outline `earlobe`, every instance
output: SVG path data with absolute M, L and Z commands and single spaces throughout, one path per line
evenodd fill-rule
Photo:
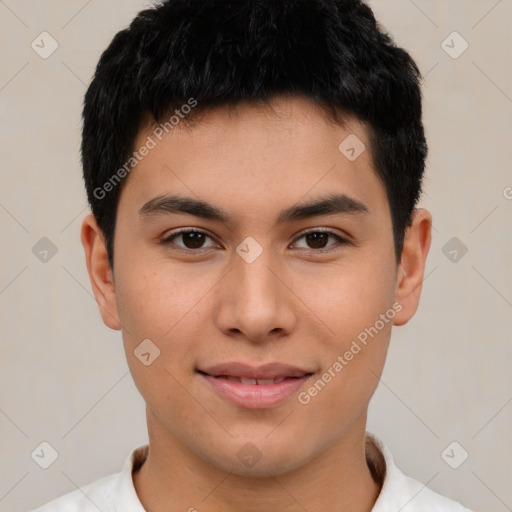
M 406 230 L 400 265 L 398 271 L 396 288 L 395 292 L 396 300 L 402 307 L 401 311 L 395 316 L 394 325 L 403 325 L 409 321 L 415 313 L 418 307 L 424 276 L 425 265 L 431 241 L 431 236 L 432 218 L 430 212 L 424 209 L 415 209 L 413 213 L 412 223 Z
M 90 214 L 83 219 L 81 230 L 81 241 L 84 248 L 88 273 L 94 295 L 98 304 L 103 321 L 109 328 L 120 331 L 121 327 L 117 306 L 117 301 L 112 270 L 110 265 L 102 231 L 99 227 L 94 216 Z

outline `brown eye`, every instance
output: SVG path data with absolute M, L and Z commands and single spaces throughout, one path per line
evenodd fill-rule
M 195 230 L 182 230 L 178 232 L 172 234 L 161 241 L 162 245 L 166 245 L 170 244 L 175 245 L 179 248 L 192 251 L 205 248 L 212 247 L 212 245 L 208 246 L 204 246 L 206 240 L 212 238 L 205 233 L 201 231 Z M 181 241 L 183 245 L 176 243 L 175 240 Z
M 305 239 L 306 245 L 298 248 L 303 249 L 311 249 L 317 252 L 328 251 L 330 247 L 338 245 L 336 243 L 328 244 L 329 239 L 333 239 L 337 240 L 339 245 L 348 245 L 350 242 L 335 233 L 331 231 L 315 229 L 302 234 L 297 240 Z
M 205 234 L 198 232 L 190 232 L 186 233 L 183 233 L 180 235 L 184 244 L 187 248 L 194 249 L 200 248 L 204 244 Z
M 329 238 L 329 234 L 322 232 L 313 232 L 306 235 L 305 234 L 307 242 L 311 248 L 318 249 L 324 248 Z

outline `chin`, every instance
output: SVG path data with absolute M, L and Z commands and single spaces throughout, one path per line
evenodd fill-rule
M 239 476 L 256 478 L 282 475 L 299 468 L 315 457 L 313 453 L 307 456 L 305 448 L 301 443 L 299 452 L 297 448 L 298 442 L 289 443 L 277 439 L 270 443 L 268 439 L 262 438 L 260 441 L 256 440 L 236 443 L 234 450 L 229 450 L 231 457 L 226 457 L 228 450 L 223 450 L 218 458 L 213 454 L 205 456 L 211 463 L 223 470 Z

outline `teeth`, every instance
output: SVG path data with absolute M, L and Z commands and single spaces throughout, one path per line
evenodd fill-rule
M 244 378 L 240 377 L 242 378 L 232 378 L 246 385 L 270 385 L 272 384 L 281 382 L 285 380 L 285 377 L 278 378 L 274 379 L 260 379 L 248 378 Z
M 272 379 L 273 378 L 267 379 L 258 379 L 241 377 L 227 376 L 219 376 L 228 380 L 241 383 L 245 385 L 267 385 L 276 384 L 284 381 L 287 377 L 280 377 Z
M 241 378 L 239 379 L 242 384 L 246 384 L 253 385 L 257 384 L 257 380 L 256 379 L 248 378 Z

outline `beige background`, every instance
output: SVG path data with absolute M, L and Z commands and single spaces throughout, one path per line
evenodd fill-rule
M 511 0 L 380 0 L 371 3 L 379 20 L 416 60 L 426 77 L 424 89 L 425 124 L 430 147 L 424 194 L 420 205 L 431 210 L 434 221 L 433 239 L 419 312 L 408 325 L 394 329 L 389 358 L 378 390 L 371 404 L 368 427 L 389 445 L 399 466 L 408 474 L 473 509 L 487 512 L 512 510 L 512 350 L 511 346 L 512 320 L 512 199 L 511 148 L 512 122 L 512 76 L 510 64 L 512 5 Z M 0 511 L 20 512 L 120 469 L 129 449 L 147 440 L 143 403 L 128 372 L 119 332 L 104 327 L 90 288 L 79 236 L 80 220 L 88 213 L 79 162 L 81 99 L 101 53 L 117 31 L 125 26 L 145 4 L 135 0 L 32 0 L 0 0 L 0 36 L 2 52 L 0 71 L 1 166 L 0 225 L 2 240 L 0 275 L 1 390 L 0 401 Z M 31 453 L 44 440 L 60 453 L 54 464 L 44 471 L 31 458 Z M 454 440 L 470 454 L 458 469 L 450 468 L 440 454 Z M 48 31 L 60 47 L 44 60 L 30 46 L 42 31 Z M 443 51 L 442 41 L 456 30 L 470 45 L 456 60 Z M 48 237 L 59 251 L 44 264 L 31 251 L 41 237 Z M 468 250 L 456 263 L 443 254 L 443 247 L 455 235 Z M 463 41 L 452 37 L 451 52 L 459 50 Z M 460 447 L 451 459 L 460 457 Z

